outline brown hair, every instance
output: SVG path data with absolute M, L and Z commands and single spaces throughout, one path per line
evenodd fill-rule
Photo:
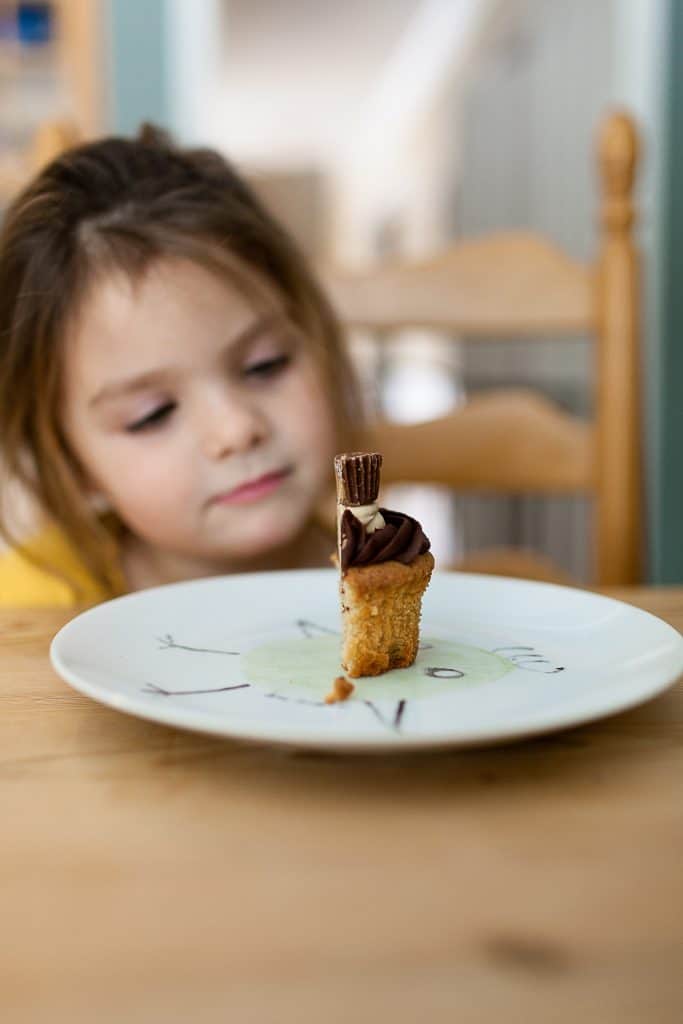
M 287 314 L 311 342 L 330 394 L 342 444 L 359 412 L 358 393 L 336 318 L 295 244 L 265 209 L 229 163 L 213 150 L 177 148 L 163 132 L 144 125 L 136 139 L 108 138 L 67 151 L 47 166 L 9 206 L 0 238 L 0 465 L 8 480 L 14 478 L 28 490 L 45 514 L 62 528 L 94 578 L 108 590 L 112 590 L 111 563 L 107 555 L 112 527 L 96 515 L 84 493 L 82 473 L 60 427 L 59 407 L 62 382 L 62 349 L 66 330 L 92 284 L 102 274 L 118 269 L 137 279 L 155 260 L 165 257 L 188 258 L 232 279 L 240 268 L 267 281 L 285 302 Z M 0 536 L 35 562 L 14 534 L 0 508 Z M 40 565 L 59 576 L 54 566 Z

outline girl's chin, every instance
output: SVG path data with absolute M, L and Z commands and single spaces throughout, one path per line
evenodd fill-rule
M 229 557 L 246 560 L 264 557 L 285 547 L 296 539 L 305 525 L 305 519 L 295 521 L 266 523 L 258 528 L 256 524 L 252 524 L 253 528 L 239 535 L 236 531 L 232 533 L 226 546 L 225 554 Z

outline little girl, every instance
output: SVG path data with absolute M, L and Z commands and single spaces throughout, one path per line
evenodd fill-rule
M 146 127 L 135 140 L 110 138 L 68 151 L 41 172 L 8 210 L 0 239 L 0 461 L 3 490 L 13 478 L 27 488 L 47 523 L 28 540 L 15 537 L 7 516 L 0 515 L 0 533 L 11 548 L 0 554 L 0 607 L 89 604 L 140 588 L 214 574 L 326 564 L 335 538 L 316 521 L 316 509 L 331 483 L 333 453 L 348 446 L 351 428 L 358 425 L 357 391 L 336 320 L 297 249 L 230 166 L 213 151 L 176 149 L 160 131 Z

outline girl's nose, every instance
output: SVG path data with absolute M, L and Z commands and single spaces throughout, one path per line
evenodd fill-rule
M 256 406 L 246 401 L 233 397 L 223 397 L 208 399 L 203 412 L 203 429 L 202 433 L 204 454 L 211 460 L 217 460 L 233 454 L 247 451 L 264 440 L 267 435 L 267 422 Z

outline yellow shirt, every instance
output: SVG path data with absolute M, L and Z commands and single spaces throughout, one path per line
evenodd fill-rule
M 17 551 L 12 549 L 0 552 L 0 608 L 72 607 L 98 603 L 127 592 L 121 566 L 113 562 L 111 569 L 116 583 L 111 589 L 106 589 L 94 579 L 61 529 L 55 525 L 48 525 L 23 545 L 30 553 L 52 565 L 78 584 L 81 589 L 80 595 L 66 582 L 35 566 Z

